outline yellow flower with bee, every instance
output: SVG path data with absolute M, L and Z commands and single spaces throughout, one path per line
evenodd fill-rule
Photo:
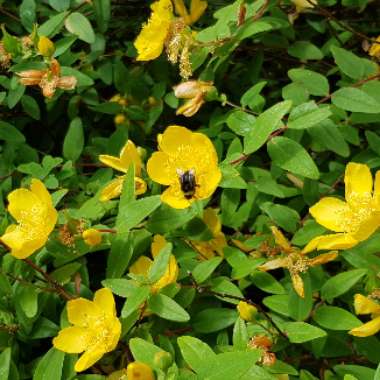
M 132 163 L 135 168 L 135 194 L 140 195 L 146 192 L 146 182 L 141 178 L 142 162 L 139 152 L 134 143 L 129 139 L 122 149 L 119 157 L 107 155 L 100 155 L 99 160 L 105 165 L 126 174 L 129 167 Z M 106 201 L 120 196 L 125 176 L 119 176 L 108 184 L 102 191 L 100 198 L 101 201 Z
M 337 233 L 329 234 L 316 237 L 310 241 L 304 249 L 304 252 L 309 252 L 315 249 L 319 250 L 324 249 L 347 249 L 355 246 L 360 242 L 365 240 L 377 230 L 380 225 L 380 171 L 377 171 L 374 185 L 370 170 L 368 166 L 364 164 L 360 164 L 351 162 L 346 166 L 344 182 L 345 182 L 345 196 L 346 202 L 335 197 L 324 197 L 316 204 L 310 208 L 310 212 L 317 222 L 326 228 Z
M 45 245 L 50 234 L 53 230 L 57 221 L 58 214 L 52 203 L 52 199 L 44 184 L 39 179 L 32 179 L 30 189 L 17 189 L 11 192 L 8 196 L 9 205 L 8 206 L 8 211 L 19 224 L 11 224 L 0 238 L 1 241 L 11 249 L 11 254 L 18 259 L 25 259 Z
M 201 133 L 191 131 L 185 127 L 177 126 L 169 126 L 162 135 L 158 135 L 159 147 L 159 151 L 154 153 L 147 162 L 147 171 L 150 178 L 154 181 L 163 185 L 169 186 L 161 195 L 162 202 L 167 203 L 170 207 L 181 209 L 189 207 L 193 201 L 209 198 L 215 191 L 222 177 L 221 172 L 218 166 L 218 158 L 213 144 L 207 136 Z
M 74 368 L 77 373 L 85 370 L 97 362 L 106 353 L 114 350 L 118 343 L 121 332 L 121 324 L 116 315 L 115 301 L 112 292 L 107 288 L 103 288 L 95 292 L 93 301 L 88 300 L 83 298 L 79 298 L 68 301 L 67 306 L 67 310 L 68 320 L 73 326 L 65 328 L 59 332 L 58 336 L 53 339 L 53 344 L 55 348 L 67 353 L 80 353 L 84 352 L 77 361 Z

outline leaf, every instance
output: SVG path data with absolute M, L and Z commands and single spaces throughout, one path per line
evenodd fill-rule
M 128 280 L 124 278 L 114 278 L 110 279 L 106 279 L 102 281 L 102 285 L 105 287 L 109 288 L 115 294 L 121 297 L 130 297 L 133 293 L 136 287 L 136 286 L 133 281 L 134 280 Z
M 289 129 L 306 129 L 314 126 L 329 118 L 332 114 L 328 106 L 327 107 L 319 108 L 312 109 L 302 113 L 295 116 L 293 113 L 295 110 L 290 114 L 289 120 L 287 125 Z
M 35 0 L 23 0 L 20 6 L 19 10 L 21 22 L 25 29 L 31 32 L 33 28 L 33 24 L 35 23 L 36 13 L 36 7 Z
M 8 347 L 1 352 L 0 357 L 0 379 L 9 379 L 9 375 L 11 362 L 11 349 L 12 348 Z
M 117 233 L 112 241 L 111 246 L 111 250 L 107 258 L 106 277 L 109 278 L 120 278 L 124 273 L 128 267 L 129 262 L 132 257 L 133 253 L 134 244 L 133 239 L 130 233 L 126 232 L 124 233 Z
M 40 110 L 39 106 L 37 102 L 33 97 L 26 95 L 24 95 L 21 99 L 21 103 L 23 108 L 26 113 L 34 119 L 36 120 L 40 120 Z
M 248 339 L 249 339 L 246 324 L 244 320 L 240 318 L 237 318 L 233 330 L 233 337 L 232 335 L 233 346 L 238 350 L 243 350 L 247 347 Z
M 65 353 L 54 348 L 51 348 L 42 358 L 38 363 L 33 376 L 33 380 L 50 380 L 54 379 L 56 380 L 60 380 L 62 375 L 62 370 Z
M 269 273 L 255 270 L 251 275 L 250 278 L 255 286 L 267 293 L 278 294 L 284 294 L 285 290 L 281 284 Z
M 353 112 L 374 113 L 380 113 L 380 103 L 376 99 L 369 95 L 365 92 L 357 88 L 346 87 L 340 89 L 332 94 L 332 103 L 336 106 L 344 110 Z
M 237 316 L 236 310 L 224 308 L 209 308 L 202 311 L 195 315 L 193 322 L 193 326 L 195 330 L 200 333 L 209 333 L 221 330 L 235 323 Z
M 208 260 L 207 260 L 200 263 L 193 269 L 192 274 L 197 284 L 200 284 L 207 280 L 223 260 L 221 257 L 214 257 Z
M 325 331 L 317 327 L 304 322 L 289 322 L 284 324 L 283 332 L 287 335 L 291 343 L 302 343 L 323 337 L 327 335 Z
M 268 153 L 274 164 L 295 174 L 301 175 L 307 178 L 315 179 L 319 179 L 319 172 L 318 168 L 306 150 L 298 143 L 286 137 L 279 136 L 272 139 L 267 145 Z
M 41 35 L 48 37 L 52 37 L 59 32 L 63 25 L 65 19 L 68 14 L 69 13 L 65 11 L 65 12 L 60 13 L 50 18 L 45 22 L 41 25 L 39 26 L 38 30 L 38 34 Z
M 344 309 L 338 307 L 332 306 L 321 306 L 314 312 L 313 318 L 319 325 L 325 328 L 332 330 L 350 330 L 361 325 L 361 321 L 355 316 L 348 311 Z
M 228 127 L 237 134 L 243 136 L 245 136 L 251 131 L 256 120 L 256 117 L 246 112 L 239 110 L 232 112 L 228 117 L 226 121 Z
M 8 142 L 16 144 L 17 143 L 21 143 L 25 142 L 25 138 L 24 136 L 16 127 L 9 123 L 4 121 L 0 121 L 0 140 L 4 140 Z
M 123 306 L 121 314 L 122 318 L 126 318 L 129 316 L 141 306 L 147 299 L 150 294 L 150 287 L 148 286 L 142 286 L 140 287 L 135 287 L 135 288 L 132 293 L 127 299 Z
M 93 0 L 93 4 L 95 13 L 96 20 L 98 27 L 100 33 L 105 33 L 107 30 L 111 15 L 111 1 L 109 0 Z
M 194 337 L 188 336 L 182 336 L 177 339 L 177 343 L 186 362 L 196 373 L 200 373 L 205 366 L 208 361 L 216 357 L 216 355 L 212 349 L 205 343 L 199 339 Z
M 305 69 L 292 69 L 288 71 L 288 75 L 292 80 L 294 82 L 301 85 L 304 88 L 312 95 L 317 96 L 327 96 L 329 93 L 329 85 L 328 81 L 325 76 L 313 71 Z
M 136 361 L 140 361 L 148 365 L 153 368 L 156 366 L 154 359 L 156 354 L 165 351 L 159 347 L 140 338 L 131 338 L 128 343 L 133 356 Z
M 32 318 L 37 314 L 38 310 L 38 293 L 35 288 L 31 285 L 20 285 L 22 286 L 18 287 L 17 296 L 18 301 L 23 311 L 28 318 Z
M 75 35 L 80 39 L 90 44 L 95 43 L 95 34 L 91 25 L 87 18 L 82 14 L 78 12 L 73 12 L 66 18 L 65 22 L 65 26 L 67 30 L 71 33 Z
M 323 59 L 324 56 L 322 51 L 315 45 L 308 41 L 297 41 L 291 45 L 288 49 L 288 54 L 291 56 L 301 59 L 302 61 L 313 60 L 319 60 Z
M 190 316 L 185 309 L 182 308 L 179 304 L 169 297 L 163 294 L 153 294 L 148 300 L 148 307 L 150 311 L 162 318 L 168 320 L 178 322 L 186 322 L 190 320 Z
M 83 125 L 81 119 L 77 117 L 72 120 L 70 124 L 63 143 L 63 157 L 74 162 L 79 158 L 83 150 L 84 144 L 84 138 Z
M 264 145 L 271 133 L 279 127 L 281 120 L 284 116 L 290 109 L 292 104 L 290 101 L 283 101 L 273 106 L 261 114 L 259 115 L 251 129 L 251 131 L 245 136 L 244 141 L 244 154 L 250 154 L 256 151 L 263 145 Z
M 326 281 L 321 289 L 321 295 L 322 299 L 332 300 L 332 299 L 341 295 L 348 291 L 352 287 L 367 273 L 367 269 L 358 269 L 340 273 L 330 278 Z
M 296 231 L 300 221 L 300 217 L 298 213 L 292 208 L 279 204 L 274 204 L 270 202 L 265 202 L 260 205 L 261 209 L 280 227 L 288 232 L 294 233 Z
M 357 379 L 362 380 L 374 380 L 375 373 L 374 369 L 362 366 L 356 365 L 342 364 L 338 364 L 340 365 L 335 365 L 333 368 L 336 373 L 340 376 L 342 376 L 348 374 L 355 376 Z
M 67 10 L 70 6 L 70 0 L 49 0 L 49 5 L 57 11 L 60 12 Z
M 154 260 L 152 265 L 149 270 L 148 276 L 148 280 L 152 283 L 153 283 L 159 280 L 165 273 L 168 267 L 170 257 L 172 250 L 172 245 L 171 243 L 167 243 L 160 251 L 158 255 Z

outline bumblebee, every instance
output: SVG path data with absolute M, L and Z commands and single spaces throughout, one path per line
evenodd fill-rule
M 179 169 L 177 169 L 177 173 L 179 177 L 179 180 L 182 192 L 183 192 L 186 199 L 191 199 L 194 195 L 197 185 L 195 179 L 195 171 L 192 169 L 185 171 L 183 171 Z

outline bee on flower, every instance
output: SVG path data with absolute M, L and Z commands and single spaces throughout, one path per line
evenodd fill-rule
M 275 242 L 281 249 L 281 252 L 285 255 L 281 257 L 273 259 L 258 267 L 259 270 L 266 271 L 273 270 L 279 268 L 285 268 L 289 271 L 293 286 L 294 289 L 299 296 L 303 298 L 304 296 L 304 285 L 301 273 L 307 272 L 309 268 L 326 263 L 333 260 L 338 256 L 337 252 L 330 252 L 322 254 L 312 258 L 307 257 L 305 250 L 301 251 L 299 248 L 292 246 L 280 230 L 273 226 L 272 225 L 271 229 Z
M 380 171 L 377 171 L 374 184 L 369 167 L 364 164 L 360 164 L 351 162 L 346 167 L 344 180 L 345 184 L 345 201 L 335 197 L 324 197 L 309 209 L 310 213 L 316 220 L 320 224 L 324 227 L 337 233 L 329 234 L 316 237 L 310 241 L 304 249 L 305 253 L 315 250 L 331 249 L 338 250 L 352 248 L 360 242 L 365 240 L 375 232 L 380 225 Z
M 161 201 L 174 208 L 182 209 L 190 206 L 193 201 L 206 199 L 212 195 L 216 189 L 222 177 L 221 172 L 218 166 L 218 158 L 213 144 L 207 136 L 201 133 L 191 131 L 185 127 L 177 126 L 169 126 L 162 135 L 158 136 L 159 151 L 154 153 L 147 162 L 147 171 L 150 178 L 154 181 L 163 185 L 169 186 L 161 195 Z
M 174 15 L 173 5 L 171 0 L 158 0 L 151 5 L 152 13 L 147 24 L 144 25 L 134 44 L 138 52 L 137 61 L 146 61 L 153 60 L 160 56 L 165 47 L 169 61 L 174 64 L 179 61 L 180 65 L 180 75 L 186 79 L 192 75 L 190 60 L 190 50 L 193 43 L 193 36 L 191 30 L 188 26 L 197 21 L 202 15 L 207 7 L 207 2 L 200 0 L 191 0 L 190 13 L 186 9 L 183 0 L 173 0 L 175 11 L 180 17 L 176 18 Z
M 53 205 L 51 196 L 42 182 L 37 179 L 32 179 L 30 189 L 17 189 L 11 192 L 8 196 L 9 205 L 8 206 L 8 211 L 17 222 L 17 224 L 11 224 L 0 238 L 3 243 L 11 249 L 11 254 L 18 259 L 25 259 L 44 246 L 46 243 L 57 222 L 58 214 Z
M 141 177 L 142 167 L 143 166 L 140 154 L 138 149 L 132 141 L 128 140 L 122 149 L 118 157 L 107 155 L 100 155 L 99 160 L 107 166 L 126 174 L 130 165 L 133 164 L 135 169 L 135 194 L 140 195 L 145 193 L 147 188 L 146 183 Z M 113 180 L 102 190 L 100 198 L 101 201 L 107 201 L 111 199 L 119 197 L 121 193 L 125 175 L 122 175 Z
M 121 324 L 116 315 L 116 310 L 115 301 L 112 292 L 107 288 L 103 288 L 95 292 L 93 301 L 82 298 L 73 299 L 67 302 L 67 312 L 68 320 L 73 326 L 64 328 L 59 332 L 58 336 L 53 339 L 53 345 L 57 349 L 67 353 L 80 353 L 84 352 L 77 361 L 74 368 L 76 372 L 81 372 L 87 369 L 93 365 L 107 353 L 113 351 L 117 346 L 121 333 Z

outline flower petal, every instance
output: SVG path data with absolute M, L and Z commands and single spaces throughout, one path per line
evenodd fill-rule
M 107 184 L 105 188 L 101 191 L 100 198 L 98 199 L 103 202 L 119 197 L 122 191 L 123 181 L 124 183 L 125 176 L 121 176 L 116 178 Z
M 100 360 L 105 353 L 105 350 L 99 345 L 91 348 L 84 353 L 77 361 L 75 365 L 74 370 L 77 372 L 81 372 L 87 369 L 97 362 L 99 360 Z
M 116 309 L 114 297 L 110 289 L 106 288 L 103 288 L 96 291 L 94 297 L 93 302 L 104 312 L 107 317 L 116 317 Z
M 298 295 L 302 298 L 304 298 L 304 285 L 302 277 L 297 273 L 292 273 L 290 274 L 294 290 L 295 290 Z
M 204 210 L 203 215 L 203 220 L 212 233 L 215 238 L 221 231 L 221 223 L 219 218 L 215 209 L 209 207 Z
M 161 250 L 167 243 L 167 242 L 164 236 L 157 234 L 155 235 L 154 235 L 152 244 L 151 245 L 151 251 L 153 258 L 156 258 Z
M 34 178 L 31 181 L 30 189 L 40 200 L 44 204 L 52 206 L 52 200 L 51 196 L 42 181 Z
M 373 197 L 375 206 L 377 210 L 380 210 L 380 170 L 378 171 L 377 171 L 375 175 L 374 192 Z M 380 48 L 380 43 L 379 46 Z
M 371 299 L 360 294 L 355 294 L 354 299 L 355 314 L 366 314 L 379 313 L 380 311 L 380 305 L 373 301 Z
M 372 176 L 368 165 L 350 162 L 346 167 L 344 180 L 345 182 L 345 197 L 347 202 L 350 203 L 356 200 L 358 196 L 364 196 L 372 193 L 373 183 Z
M 170 257 L 168 266 L 166 271 L 162 277 L 155 283 L 153 284 L 152 289 L 153 292 L 156 292 L 168 285 L 176 282 L 178 276 L 179 270 L 177 262 L 174 255 L 171 255 Z
M 191 2 L 190 11 L 190 15 L 191 23 L 195 23 L 203 14 L 205 11 L 207 7 L 207 1 L 199 0 L 192 0 Z
M 368 219 L 364 219 L 360 224 L 358 229 L 353 233 L 352 234 L 353 237 L 359 241 L 363 241 L 365 240 L 370 236 L 379 228 L 380 224 L 380 211 L 376 211 L 371 213 L 369 218 Z M 370 210 L 367 212 L 371 212 Z M 364 211 L 363 208 L 362 211 Z
M 84 298 L 76 298 L 78 299 L 71 300 L 67 302 L 67 313 L 69 322 L 73 324 L 81 327 L 85 327 L 96 321 L 103 315 L 103 311 L 92 301 L 88 300 Z
M 99 155 L 99 161 L 106 165 L 107 166 L 112 168 L 118 171 L 125 173 L 127 172 L 128 167 L 125 167 L 120 158 L 118 157 L 107 155 Z
M 301 253 L 306 254 L 316 249 L 319 250 L 335 250 L 333 249 L 341 250 L 350 248 L 360 243 L 349 234 L 327 234 L 329 235 L 324 235 L 316 237 L 309 242 L 304 248 Z
M 164 152 L 170 155 L 174 155 L 178 153 L 178 149 L 181 144 L 187 145 L 192 139 L 193 134 L 192 131 L 184 127 L 180 126 L 172 125 L 174 126 L 168 126 L 162 135 L 160 143 L 160 149 Z
M 380 331 L 380 316 L 364 324 L 349 331 L 349 335 L 350 334 L 357 337 L 367 337 L 375 334 Z
M 181 191 L 178 191 L 177 187 L 171 186 L 169 188 L 164 191 L 161 195 L 161 201 L 176 209 L 183 209 L 189 207 L 191 204 L 191 200 L 186 199 Z
M 209 197 L 214 193 L 220 182 L 222 177 L 222 174 L 218 166 L 213 166 L 215 167 L 210 166 L 207 171 L 204 175 L 200 176 L 197 181 L 197 185 L 198 185 L 196 189 L 195 196 L 198 199 L 205 199 Z
M 190 26 L 191 20 L 183 0 L 173 0 L 174 5 L 176 14 L 184 19 L 185 23 Z
M 151 259 L 146 256 L 141 256 L 129 267 L 129 272 L 136 275 L 140 275 L 147 276 L 151 266 L 154 263 Z
M 169 157 L 166 153 L 158 151 L 160 152 L 154 152 L 147 162 L 147 171 L 150 178 L 154 181 L 161 184 L 166 185 L 170 185 L 178 176 L 175 167 L 172 166 L 170 162 Z
M 313 206 L 309 210 L 311 214 L 316 220 L 320 224 L 330 230 L 337 232 L 346 232 L 347 220 L 351 215 L 351 211 L 347 203 L 337 198 L 331 197 L 324 197 Z
M 280 258 L 272 260 L 271 260 L 261 265 L 256 268 L 262 271 L 266 271 L 281 268 L 286 268 L 288 264 L 288 259 L 286 258 Z
M 135 175 L 140 177 L 141 173 L 142 165 L 142 161 L 140 156 L 134 143 L 130 140 L 129 139 L 122 149 L 120 153 L 120 161 L 123 167 L 124 167 L 126 171 L 132 162 L 133 163 L 135 167 Z
M 54 347 L 58 349 L 67 353 L 80 353 L 86 350 L 90 343 L 92 336 L 88 328 L 74 326 L 65 328 L 59 332 L 58 336 L 53 339 L 53 343 Z
M 310 266 L 314 266 L 324 264 L 333 260 L 338 256 L 338 252 L 336 251 L 332 252 L 330 252 L 322 254 L 310 259 L 309 264 Z
M 24 221 L 33 222 L 38 218 L 42 219 L 45 212 L 45 207 L 36 194 L 27 189 L 21 188 L 13 191 L 8 195 L 8 199 L 9 203 L 8 208 L 9 213 L 18 221 Z
M 292 251 L 292 247 L 287 239 L 283 234 L 277 227 L 273 226 L 272 225 L 271 230 L 273 235 L 275 239 L 276 244 L 280 246 L 284 251 L 284 252 L 288 252 Z

